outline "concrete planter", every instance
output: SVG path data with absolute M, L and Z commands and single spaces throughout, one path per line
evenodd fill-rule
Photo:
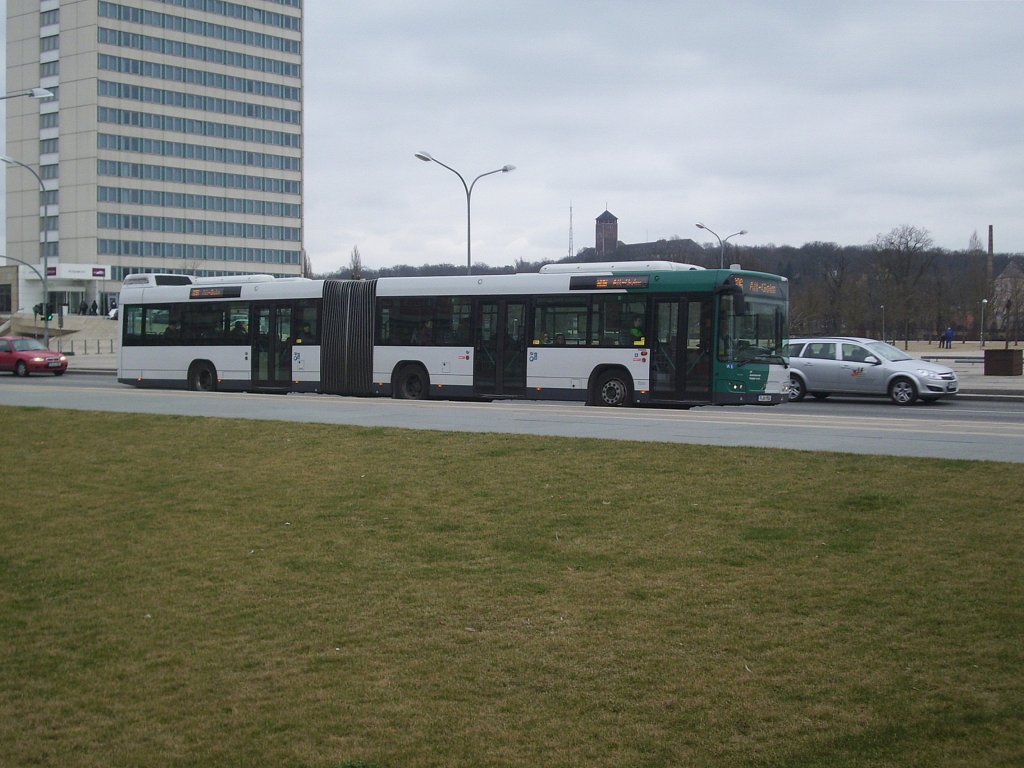
M 1019 376 L 1024 375 L 1024 349 L 985 349 L 984 354 L 984 376 Z

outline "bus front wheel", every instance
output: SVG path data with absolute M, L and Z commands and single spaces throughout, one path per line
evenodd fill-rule
M 209 391 L 211 392 L 216 390 L 216 374 L 211 364 L 206 363 L 195 363 L 189 371 L 188 382 L 189 389 L 193 391 Z
M 610 371 L 601 375 L 597 381 L 596 394 L 593 400 L 598 406 L 615 407 L 627 405 L 630 400 L 630 383 L 626 374 L 618 371 Z
M 429 391 L 429 381 L 425 370 L 420 365 L 408 364 L 400 368 L 395 375 L 393 385 L 393 396 L 397 399 L 426 399 Z

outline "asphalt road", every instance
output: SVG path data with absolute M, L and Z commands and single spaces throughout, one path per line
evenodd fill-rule
M 294 394 L 280 395 L 194 392 L 136 389 L 104 376 L 30 377 L 24 380 L 3 374 L 0 378 L 0 405 L 319 423 L 453 431 L 544 435 L 622 440 L 804 450 L 1024 463 L 1024 403 L 960 398 L 928 405 L 897 407 L 883 400 L 830 399 L 824 402 L 811 401 L 772 407 L 706 407 L 683 410 L 643 408 L 606 409 L 556 402 L 471 402 L 415 401 Z

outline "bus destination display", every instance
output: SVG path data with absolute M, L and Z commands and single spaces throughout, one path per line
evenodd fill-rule
M 189 299 L 210 299 L 239 298 L 241 295 L 241 286 L 208 286 L 204 287 L 194 287 L 190 289 Z
M 636 275 L 582 276 L 570 277 L 570 290 L 609 290 L 642 289 L 649 288 L 649 275 Z
M 732 278 L 733 284 L 741 288 L 746 295 L 768 296 L 778 298 L 784 295 L 782 288 L 784 284 L 777 282 L 735 276 Z

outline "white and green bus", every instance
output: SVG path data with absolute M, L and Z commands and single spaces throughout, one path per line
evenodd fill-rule
M 577 400 L 604 406 L 651 404 L 672 406 L 774 404 L 787 400 L 789 376 L 784 356 L 787 342 L 788 283 L 784 277 L 735 269 L 708 269 L 671 262 L 555 264 L 530 274 L 392 278 L 361 281 L 282 278 L 261 275 L 209 278 L 154 274 L 128 275 L 120 295 L 120 382 L 137 386 L 233 391 L 298 392 L 405 398 L 509 398 Z

